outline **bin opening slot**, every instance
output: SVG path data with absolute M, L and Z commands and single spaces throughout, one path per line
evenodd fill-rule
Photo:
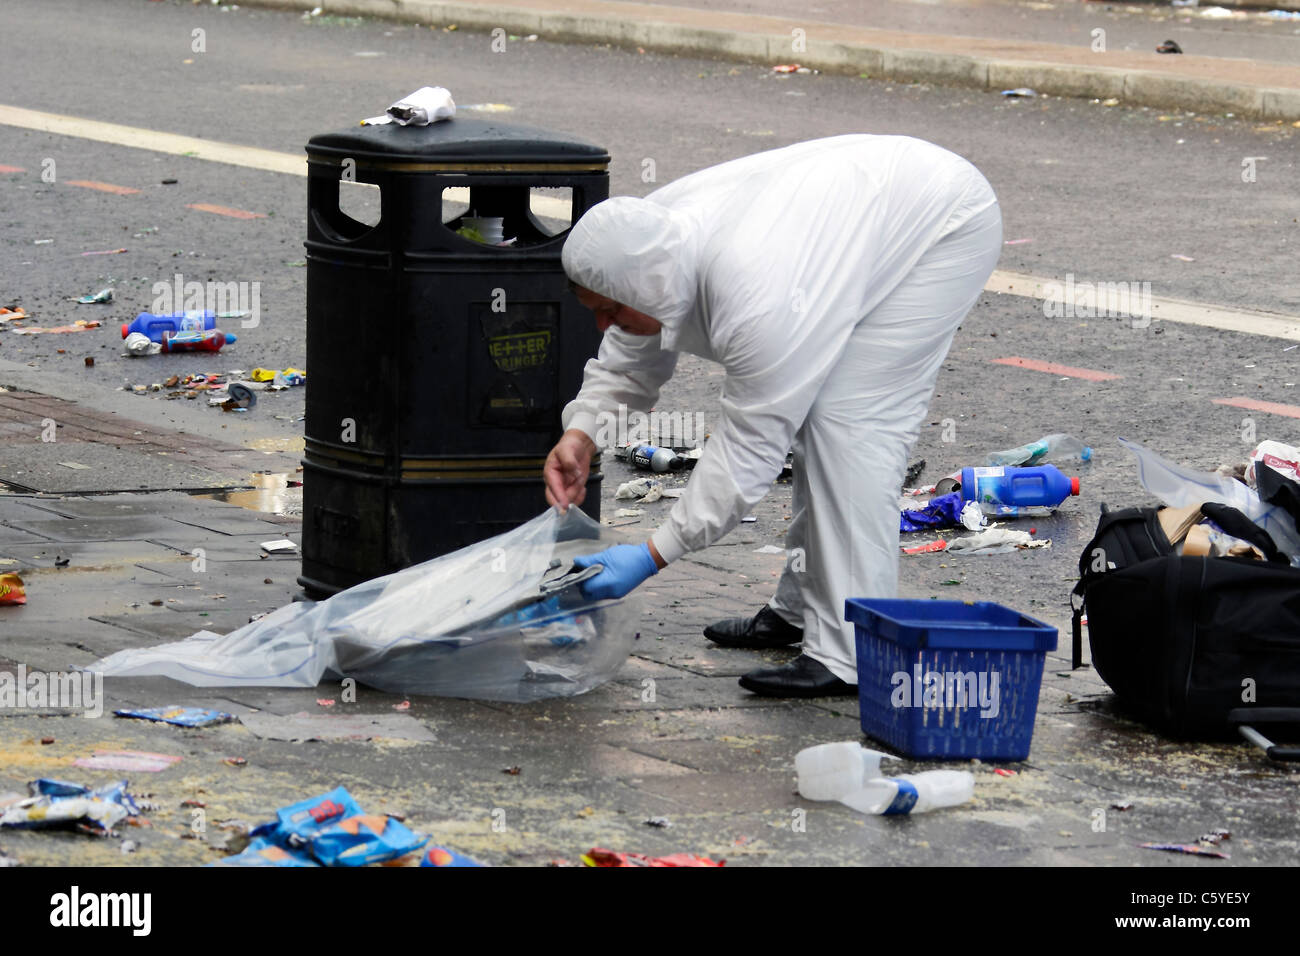
M 372 228 L 379 224 L 381 217 L 381 188 L 376 184 L 339 179 L 338 207 L 343 216 L 366 228 Z
M 445 227 L 465 239 L 503 249 L 542 245 L 567 232 L 571 225 L 574 198 L 572 187 L 559 187 L 485 184 L 468 187 L 445 187 L 442 192 L 442 221 Z

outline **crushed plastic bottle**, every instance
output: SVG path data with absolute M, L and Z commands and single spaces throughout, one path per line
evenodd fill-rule
M 1036 465 L 1049 459 L 1058 460 L 1068 459 L 1072 461 L 1091 461 L 1093 453 L 1092 449 L 1076 438 L 1067 434 L 1052 434 L 1033 442 L 1010 449 L 989 453 L 987 460 L 988 466 L 1005 466 Z
M 868 780 L 862 789 L 840 798 L 840 802 L 861 812 L 879 815 L 897 815 L 922 812 L 962 804 L 972 799 L 974 794 L 974 775 L 968 771 L 936 770 L 912 775 L 901 775 L 897 777 L 878 777 Z

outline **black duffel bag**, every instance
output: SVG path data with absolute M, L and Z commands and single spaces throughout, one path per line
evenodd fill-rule
M 1096 534 L 1081 555 L 1074 616 L 1074 667 L 1081 664 L 1081 618 L 1086 611 L 1093 665 L 1124 707 L 1144 723 L 1176 739 L 1227 740 L 1241 733 L 1276 759 L 1300 759 L 1300 748 L 1276 747 L 1254 728 L 1268 723 L 1300 723 L 1300 569 L 1292 568 L 1266 533 L 1235 508 L 1208 503 L 1200 510 L 1221 529 L 1254 545 L 1268 560 L 1240 557 L 1180 556 L 1157 520 L 1158 508 L 1104 510 Z

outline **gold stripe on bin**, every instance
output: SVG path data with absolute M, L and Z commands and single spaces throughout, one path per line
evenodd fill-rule
M 609 163 L 527 163 L 410 163 L 406 162 L 357 160 L 354 168 L 386 171 L 415 172 L 513 173 L 518 172 L 542 173 L 607 172 Z M 342 165 L 342 158 L 308 153 L 308 161 L 332 165 Z

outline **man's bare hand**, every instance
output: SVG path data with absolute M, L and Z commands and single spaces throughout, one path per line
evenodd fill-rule
M 584 432 L 577 429 L 567 430 L 548 455 L 544 468 L 547 502 L 565 512 L 570 504 L 581 505 L 585 498 L 587 481 L 591 461 L 597 450 L 594 441 Z

